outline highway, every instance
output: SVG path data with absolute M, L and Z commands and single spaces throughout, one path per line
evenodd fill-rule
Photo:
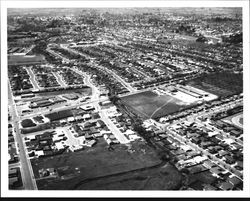
M 30 161 L 27 157 L 25 147 L 23 141 L 22 136 L 20 132 L 19 125 L 19 118 L 16 110 L 16 106 L 14 100 L 12 92 L 11 91 L 10 84 L 8 81 L 8 88 L 9 102 L 11 110 L 13 121 L 13 127 L 15 132 L 16 138 L 19 148 L 19 154 L 20 162 L 21 166 L 20 167 L 23 184 L 25 189 L 28 190 L 37 190 L 37 187 L 32 167 Z

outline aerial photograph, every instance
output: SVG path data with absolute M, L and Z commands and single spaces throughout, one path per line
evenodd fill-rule
M 8 189 L 17 191 L 30 190 L 122 190 L 199 191 L 244 191 L 243 160 L 243 28 L 242 7 L 88 7 L 68 8 L 63 6 L 59 8 L 7 8 L 7 48 L 8 114 Z

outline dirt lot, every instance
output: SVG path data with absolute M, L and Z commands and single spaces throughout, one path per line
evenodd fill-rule
M 81 185 L 79 186 L 79 182 L 85 181 L 87 179 L 124 172 L 129 172 L 129 171 L 161 164 L 161 161 L 152 149 L 143 142 L 134 142 L 132 145 L 133 153 L 129 152 L 126 145 L 114 145 L 114 151 L 110 151 L 108 150 L 106 141 L 102 138 L 98 141 L 97 145 L 92 148 L 87 148 L 79 152 L 72 153 L 65 153 L 57 156 L 45 158 L 36 159 L 32 160 L 32 164 L 34 172 L 36 178 L 40 177 L 39 176 L 38 170 L 44 168 L 55 168 L 70 167 L 66 175 L 59 175 L 59 177 L 55 179 L 38 179 L 37 181 L 38 189 L 49 189 L 54 190 L 73 189 L 77 188 L 77 183 L 80 189 Z M 133 174 L 129 176 L 133 179 Z M 109 188 L 113 188 L 112 186 Z

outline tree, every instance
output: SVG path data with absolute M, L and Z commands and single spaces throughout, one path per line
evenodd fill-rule
M 110 101 L 114 104 L 116 104 L 120 99 L 118 96 L 114 95 L 113 94 L 110 98 Z
M 200 35 L 196 40 L 196 42 L 202 42 L 203 43 L 208 41 L 207 38 L 202 35 Z

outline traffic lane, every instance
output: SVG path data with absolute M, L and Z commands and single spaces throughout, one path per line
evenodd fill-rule
M 37 189 L 35 180 L 34 179 L 32 176 L 33 171 L 31 166 L 26 156 L 26 154 L 23 142 L 19 128 L 18 121 L 18 117 L 14 101 L 13 95 L 11 92 L 11 99 L 12 107 L 13 126 L 16 135 L 17 145 L 18 143 L 20 162 L 20 167 L 22 179 L 25 189 L 32 190 Z M 10 82 L 9 84 L 9 90 L 10 88 Z
M 20 132 L 18 128 L 18 124 L 19 123 L 15 122 L 16 134 L 17 143 L 18 143 L 19 152 L 21 167 L 21 172 L 23 176 L 23 181 L 25 188 L 25 189 L 32 190 L 36 189 L 36 185 L 34 180 L 33 182 L 34 177 L 31 175 L 31 171 L 33 172 L 31 165 L 28 162 L 27 156 L 26 155 L 26 151 L 23 142 Z

